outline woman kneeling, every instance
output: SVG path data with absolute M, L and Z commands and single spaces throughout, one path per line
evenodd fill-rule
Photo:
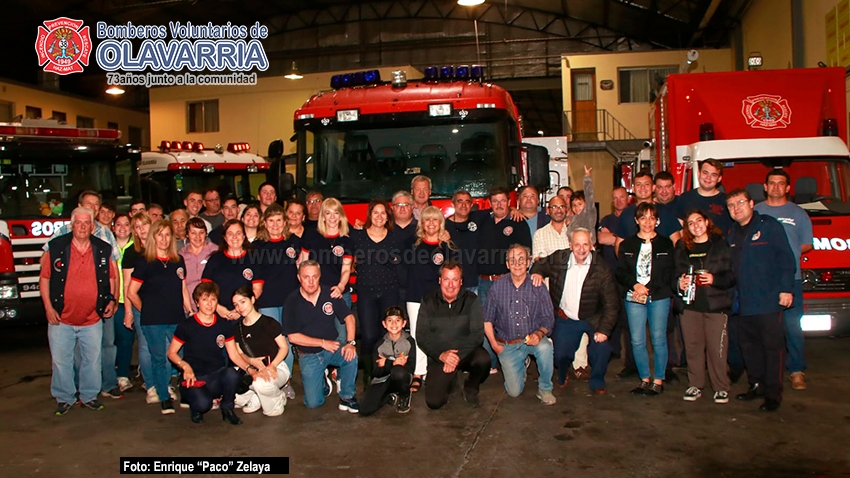
M 235 425 L 243 423 L 234 412 L 234 402 L 235 392 L 240 379 L 240 374 L 228 364 L 221 349 L 226 349 L 228 358 L 239 368 L 256 372 L 238 353 L 234 340 L 231 323 L 218 317 L 215 312 L 218 304 L 219 288 L 215 283 L 205 282 L 198 285 L 193 292 L 193 298 L 198 307 L 198 313 L 191 318 L 179 324 L 168 351 L 168 358 L 182 371 L 183 381 L 180 388 L 182 397 L 190 406 L 192 422 L 199 423 L 203 422 L 203 415 L 211 409 L 214 399 L 221 397 L 220 407 L 223 419 Z M 177 353 L 183 348 L 183 359 Z
M 243 318 L 237 322 L 235 333 L 237 349 L 242 359 L 251 365 L 251 373 L 253 380 L 247 391 L 236 396 L 236 403 L 246 413 L 252 413 L 262 408 L 265 416 L 280 416 L 284 411 L 286 396 L 281 389 L 290 379 L 290 370 L 284 361 L 288 353 L 289 345 L 282 333 L 280 323 L 271 317 L 262 314 L 256 310 L 254 294 L 250 287 L 244 286 L 236 290 L 233 297 L 234 308 Z

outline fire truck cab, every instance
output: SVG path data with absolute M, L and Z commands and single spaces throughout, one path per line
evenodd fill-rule
M 850 184 L 850 153 L 847 146 L 845 70 L 841 68 L 808 69 L 684 74 L 670 75 L 654 105 L 650 117 L 654 143 L 653 170 L 670 170 L 675 177 L 677 193 L 698 186 L 697 178 L 700 162 L 711 157 L 724 162 L 722 184 L 726 191 L 745 188 L 757 203 L 765 199 L 764 185 L 767 173 L 773 169 L 784 169 L 792 179 L 789 199 L 805 209 L 811 218 L 813 227 L 813 250 L 802 256 L 801 267 L 804 295 L 804 313 L 801 324 L 807 335 L 834 335 L 850 333 Z
M 141 180 L 142 197 L 146 202 L 160 204 L 167 212 L 183 207 L 183 196 L 185 192 L 195 190 L 201 192 L 211 189 L 216 189 L 222 199 L 232 195 L 242 203 L 252 202 L 260 184 L 265 181 L 269 163 L 263 157 L 249 152 L 251 146 L 247 143 L 229 143 L 226 148 L 219 144 L 212 148 L 205 148 L 202 143 L 162 141 L 158 151 L 142 152 L 139 173 Z

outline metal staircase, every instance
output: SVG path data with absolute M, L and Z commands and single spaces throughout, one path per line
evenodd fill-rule
M 564 130 L 563 134 L 568 137 L 569 152 L 596 151 L 606 150 L 615 158 L 617 163 L 633 160 L 638 157 L 646 139 L 638 138 L 633 134 L 618 120 L 611 113 L 604 109 L 581 111 L 565 111 L 563 120 Z

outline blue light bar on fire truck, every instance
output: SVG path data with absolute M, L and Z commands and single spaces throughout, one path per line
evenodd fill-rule
M 461 65 L 456 67 L 449 65 L 442 66 L 427 66 L 424 71 L 424 81 L 450 81 L 454 80 L 469 81 L 481 81 L 484 76 L 484 67 L 480 65 Z M 338 89 L 352 87 L 377 85 L 381 83 L 381 78 L 379 70 L 368 70 L 357 72 L 333 75 L 330 81 L 331 88 Z M 401 71 L 393 72 L 392 84 L 396 87 L 403 87 L 407 84 L 406 74 Z

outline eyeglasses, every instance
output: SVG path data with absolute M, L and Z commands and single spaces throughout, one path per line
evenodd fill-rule
M 410 203 L 397 203 L 392 205 L 394 207 L 402 208 L 409 207 L 412 205 Z
M 317 204 L 322 202 L 322 200 L 320 199 L 313 199 L 305 201 L 307 202 L 305 203 L 309 204 Z
M 564 205 L 556 205 L 552 206 L 549 206 L 550 209 L 555 210 L 561 210 L 566 209 L 566 206 Z
M 527 263 L 527 259 L 525 258 L 518 258 L 514 259 L 510 259 L 506 262 L 511 265 L 522 265 Z
M 742 199 L 735 202 L 731 202 L 727 203 L 727 208 L 730 209 L 735 209 L 739 207 L 742 207 L 744 204 L 750 202 L 746 199 Z

